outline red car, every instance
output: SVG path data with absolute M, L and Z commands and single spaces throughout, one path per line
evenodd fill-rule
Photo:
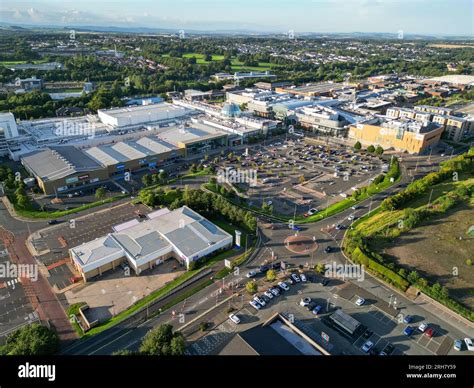
M 424 333 L 426 336 L 430 338 L 433 337 L 434 332 L 433 328 L 428 328 Z

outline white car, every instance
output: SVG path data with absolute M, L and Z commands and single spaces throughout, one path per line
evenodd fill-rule
M 310 297 L 306 297 L 301 299 L 299 305 L 300 303 L 300 306 L 304 307 L 308 306 L 311 302 L 311 298 Z
M 281 288 L 286 291 L 288 291 L 290 289 L 288 285 L 284 282 L 280 282 L 279 281 L 278 286 Z
M 474 351 L 474 344 L 471 338 L 464 338 L 464 341 L 466 345 L 467 349 L 467 350 L 472 351 Z
M 358 306 L 362 306 L 365 302 L 365 299 L 360 297 L 356 300 L 355 304 Z
M 355 216 L 353 214 L 351 215 L 347 218 L 349 221 L 351 221 L 355 220 Z
M 256 271 L 251 271 L 247 273 L 246 276 L 248 278 L 252 278 L 256 276 L 257 275 Z
M 305 274 L 300 274 L 300 278 L 302 282 L 307 282 L 307 278 L 306 278 Z
M 427 324 L 423 322 L 424 323 L 422 323 L 418 326 L 418 330 L 423 333 L 425 332 L 428 327 L 428 325 Z
M 275 296 L 269 291 L 265 291 L 264 294 L 266 296 L 270 299 L 271 299 Z
M 278 289 L 272 287 L 270 290 L 270 292 L 276 297 L 277 295 L 278 297 L 280 293 Z
M 260 310 L 261 308 L 261 307 L 258 303 L 253 300 L 249 301 L 249 303 L 251 306 L 257 310 Z
M 239 317 L 238 316 L 234 314 L 230 314 L 229 317 L 229 318 L 233 323 L 238 324 L 241 322 Z
M 263 307 L 266 305 L 266 302 L 261 298 L 257 296 L 254 296 L 253 300 L 259 304 Z
M 374 345 L 374 343 L 370 341 L 366 341 L 368 342 L 365 342 L 361 349 L 366 353 L 368 353 L 372 348 Z

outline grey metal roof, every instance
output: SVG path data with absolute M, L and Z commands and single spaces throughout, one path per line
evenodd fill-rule
M 44 181 L 50 181 L 66 177 L 74 174 L 99 169 L 103 167 L 101 165 L 74 146 L 65 146 L 61 147 L 51 147 L 40 150 L 34 151 L 23 156 L 22 161 L 25 166 Z

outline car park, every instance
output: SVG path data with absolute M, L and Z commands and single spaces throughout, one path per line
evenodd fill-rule
M 467 350 L 472 351 L 474 351 L 474 344 L 471 338 L 464 338 L 464 342 L 467 348 Z
M 370 341 L 365 342 L 364 344 L 361 348 L 362 351 L 366 353 L 367 353 L 371 350 L 374 345 L 374 343 Z
M 355 304 L 358 306 L 362 306 L 365 302 L 365 299 L 360 297 L 356 300 Z
M 403 334 L 407 336 L 411 336 L 415 330 L 415 328 L 411 326 L 408 326 L 404 329 Z
M 288 291 L 290 289 L 288 285 L 284 282 L 279 282 L 278 285 L 278 287 L 284 291 Z
M 229 317 L 230 320 L 236 324 L 239 324 L 241 322 L 240 318 L 236 315 L 234 314 L 230 314 Z

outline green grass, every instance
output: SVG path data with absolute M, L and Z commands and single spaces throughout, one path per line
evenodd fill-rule
M 19 209 L 14 203 L 15 210 L 18 215 L 29 218 L 39 218 L 44 219 L 57 218 L 68 215 L 73 214 L 92 208 L 105 204 L 111 203 L 127 197 L 129 195 L 126 194 L 112 197 L 99 201 L 87 204 L 68 210 L 48 212 L 44 211 L 36 210 L 31 210 Z
M 13 61 L 0 61 L 0 65 L 9 66 L 14 65 L 27 64 L 37 64 L 46 63 L 47 61 L 43 59 L 44 60 L 39 60 L 29 61 L 25 60 Z

